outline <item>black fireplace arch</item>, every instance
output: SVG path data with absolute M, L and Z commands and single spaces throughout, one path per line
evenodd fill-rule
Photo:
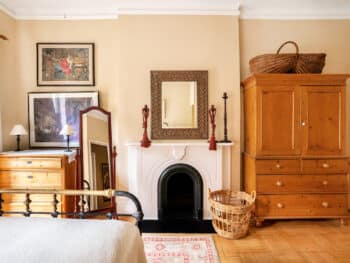
M 202 220 L 203 216 L 203 181 L 199 172 L 193 167 L 187 164 L 175 164 L 168 167 L 162 172 L 158 181 L 158 220 Z

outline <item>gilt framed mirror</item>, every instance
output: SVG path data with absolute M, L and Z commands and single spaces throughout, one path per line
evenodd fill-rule
M 151 139 L 208 139 L 208 71 L 151 71 Z
M 80 112 L 80 178 L 79 182 L 78 182 L 80 189 L 98 190 L 115 189 L 114 160 L 114 154 L 112 149 L 111 124 L 111 114 L 103 109 L 98 107 L 91 107 Z M 87 211 L 102 211 L 112 209 L 115 207 L 115 200 L 99 196 L 93 196 L 86 200 L 85 199 Z

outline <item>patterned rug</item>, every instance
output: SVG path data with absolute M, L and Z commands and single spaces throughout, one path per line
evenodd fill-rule
M 147 260 L 148 263 L 179 263 L 177 262 L 186 263 L 219 263 L 218 254 L 212 237 L 208 235 L 187 236 L 175 235 L 171 236 L 165 235 L 144 235 L 143 238 Z

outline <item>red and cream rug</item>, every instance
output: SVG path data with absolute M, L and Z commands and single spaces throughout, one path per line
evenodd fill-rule
M 143 238 L 147 263 L 179 263 L 177 262 L 186 263 L 219 263 L 219 257 L 212 237 L 208 235 L 185 236 L 177 235 L 170 236 L 166 235 L 144 235 Z

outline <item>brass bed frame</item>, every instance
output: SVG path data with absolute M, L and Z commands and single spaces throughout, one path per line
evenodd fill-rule
M 137 197 L 130 193 L 125 191 L 118 191 L 113 189 L 99 190 L 63 190 L 41 189 L 0 189 L 0 216 L 13 214 L 22 215 L 29 218 L 32 215 L 50 215 L 54 218 L 61 216 L 73 218 L 78 218 L 82 219 L 95 216 L 104 216 L 108 219 L 117 219 L 120 217 L 131 217 L 136 220 L 136 224 L 142 234 L 142 221 L 144 216 L 141 205 Z M 137 210 L 133 213 L 118 213 L 115 209 L 115 211 L 110 210 L 106 212 L 92 211 L 88 211 L 85 209 L 86 199 L 89 196 L 101 196 L 110 198 L 123 197 L 129 198 L 134 204 Z M 25 200 L 22 201 L 25 205 L 25 211 L 3 211 L 3 205 L 4 201 L 2 198 L 2 194 L 25 194 Z M 31 206 L 32 200 L 30 199 L 32 194 L 39 195 L 52 195 L 52 212 L 31 211 Z M 61 202 L 56 198 L 59 196 L 74 196 L 77 200 L 78 205 L 75 209 L 75 211 L 64 212 L 58 211 L 58 204 Z

